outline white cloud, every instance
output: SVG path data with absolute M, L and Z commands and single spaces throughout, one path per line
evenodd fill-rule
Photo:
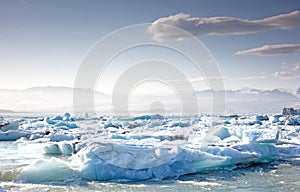
M 300 44 L 276 44 L 274 45 L 265 45 L 261 47 L 245 50 L 236 52 L 234 55 L 248 55 L 265 56 L 272 56 L 284 54 L 299 53 L 300 53 Z
M 226 77 L 228 78 L 222 77 L 223 78 L 219 77 L 197 77 L 199 78 L 190 79 L 191 82 L 209 81 L 214 81 L 212 80 L 219 81 L 234 81 L 247 80 L 251 80 L 264 79 L 268 76 L 262 75 L 260 76 L 248 76 L 236 78 L 230 78 Z
M 245 77 L 242 77 L 236 80 L 253 80 L 260 79 L 264 79 L 267 77 L 265 76 L 249 76 Z
M 278 29 L 281 30 L 291 29 L 300 26 L 300 11 L 297 10 L 286 14 L 282 14 L 266 18 L 254 20 L 250 20 L 238 18 L 230 17 L 210 17 L 206 18 L 196 17 L 192 17 L 188 14 L 180 13 L 172 16 L 160 18 L 153 22 L 149 27 L 149 32 L 153 34 L 153 38 L 158 41 L 179 41 L 184 39 L 189 35 L 179 30 L 174 30 L 174 27 L 182 29 L 194 35 L 199 35 L 203 34 L 212 35 L 229 35 L 231 34 L 240 35 Z
M 221 81 L 226 80 L 222 77 L 197 77 L 199 78 L 190 79 L 191 82 L 208 81 Z
M 294 70 L 295 71 L 299 71 L 300 69 L 300 61 L 299 61 L 295 64 L 294 65 L 293 71 Z
M 276 72 L 272 75 L 275 77 L 282 78 L 286 77 L 290 77 L 293 76 L 289 73 L 284 71 L 280 72 Z
M 295 66 L 291 67 L 286 63 L 284 61 L 283 66 L 283 68 L 282 66 L 283 71 L 276 72 L 273 74 L 272 75 L 273 77 L 283 80 L 296 80 L 300 79 L 300 76 L 295 73 L 296 71 L 300 70 L 300 61 L 297 63 L 293 65 Z

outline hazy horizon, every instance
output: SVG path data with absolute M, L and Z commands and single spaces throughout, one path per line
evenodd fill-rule
M 1 100 L 0 101 L 0 110 L 10 110 L 18 112 L 47 113 L 60 113 L 69 112 L 74 113 L 73 100 L 73 88 L 69 87 L 32 87 L 32 88 L 21 90 L 4 90 L 0 89 Z M 225 91 L 225 114 L 255 114 L 280 113 L 284 107 L 300 107 L 300 94 L 295 91 L 291 92 L 287 90 L 278 89 L 268 90 L 262 90 L 247 88 L 236 90 L 229 90 Z M 171 92 L 159 92 L 151 94 L 144 94 L 137 89 L 135 92 L 128 97 L 129 103 L 128 107 L 131 114 L 145 114 L 149 113 L 174 114 L 180 114 L 181 110 L 181 102 L 177 95 Z M 95 112 L 99 114 L 114 114 L 112 104 L 112 95 L 104 94 L 100 92 L 94 92 Z M 199 106 L 199 113 L 211 113 L 213 101 L 211 90 L 199 90 L 194 93 Z M 83 92 L 90 91 L 82 89 Z

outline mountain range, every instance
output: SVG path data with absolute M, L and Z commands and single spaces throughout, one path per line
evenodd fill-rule
M 236 90 L 224 90 L 220 91 L 208 90 L 196 91 L 194 94 L 197 98 L 200 107 L 200 112 L 206 113 L 210 111 L 213 102 L 212 95 L 216 93 L 220 93 L 225 95 L 225 99 L 226 113 L 236 114 L 245 113 L 281 113 L 282 107 L 291 107 L 300 106 L 300 88 L 294 91 L 285 90 L 285 89 L 262 90 L 250 88 L 244 88 Z M 0 113 L 4 113 L 5 110 L 18 111 L 41 112 L 58 112 L 73 111 L 73 95 L 74 89 L 70 87 L 58 87 L 49 86 L 45 87 L 33 87 L 22 90 L 14 90 L 0 89 L 0 109 L 3 109 Z M 167 95 L 158 97 L 144 95 L 143 98 L 131 104 L 136 111 L 145 112 L 150 102 L 157 100 L 163 103 L 168 102 L 167 106 L 177 106 L 179 101 Z M 100 92 L 95 91 L 94 96 L 95 108 L 103 113 L 108 112 L 112 112 L 111 96 Z M 80 89 L 81 92 L 90 92 L 93 90 L 85 89 Z M 174 109 L 166 109 L 166 111 L 178 110 L 179 108 L 174 107 Z M 83 97 L 82 100 L 87 99 Z

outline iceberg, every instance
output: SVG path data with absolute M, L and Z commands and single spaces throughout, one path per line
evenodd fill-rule
M 277 143 L 279 139 L 280 134 L 278 129 L 248 129 L 250 130 L 245 130 L 243 133 L 243 141 L 250 143 Z
M 78 128 L 78 126 L 74 123 L 59 122 L 57 123 L 53 126 L 58 127 L 65 127 L 71 129 Z
M 0 129 L 3 133 L 4 132 L 11 130 L 17 130 L 19 127 L 19 121 L 13 121 L 13 122 L 5 124 L 1 126 L 0 125 Z
M 16 130 L 9 130 L 5 132 L 0 132 L 0 141 L 15 141 L 23 137 L 29 138 L 30 134 L 28 132 Z
M 137 181 L 141 180 L 173 178 L 181 175 L 194 173 L 217 168 L 226 168 L 234 167 L 238 165 L 247 165 L 251 163 L 264 163 L 269 162 L 277 158 L 279 154 L 277 150 L 273 145 L 267 144 L 257 144 L 239 145 L 232 147 L 202 147 L 197 149 L 190 147 L 182 149 L 177 147 L 171 148 L 156 148 L 134 147 L 126 147 L 122 145 L 114 143 L 94 143 L 72 156 L 71 162 L 64 162 L 54 158 L 48 160 L 38 161 L 26 167 L 21 171 L 21 175 L 24 180 L 32 182 L 51 181 L 58 181 L 71 178 L 72 176 L 82 178 L 86 180 L 97 180 L 101 181 L 118 180 L 124 180 L 122 179 Z M 56 152 L 62 149 L 57 145 L 52 145 L 52 150 Z M 53 175 L 57 175 L 56 179 Z
M 75 144 L 71 143 L 62 142 L 60 143 L 56 143 L 47 145 L 43 147 L 43 150 L 44 154 L 61 155 L 67 155 L 67 156 L 71 155 L 75 153 Z
M 71 168 L 70 165 L 63 161 L 56 158 L 52 158 L 48 160 L 38 160 L 34 162 L 30 165 L 22 169 L 19 179 L 22 181 L 34 183 L 36 183 L 54 181 L 64 181 L 68 179 L 73 179 L 76 174 L 76 171 Z
M 224 127 L 222 127 L 218 129 L 214 132 L 215 137 L 216 136 L 217 136 L 222 140 L 227 138 L 231 136 L 231 134 L 229 132 L 228 128 Z
M 57 134 L 53 133 L 49 135 L 46 136 L 51 140 L 49 141 L 66 141 L 75 139 L 76 138 L 72 135 L 62 134 Z
M 282 114 L 285 115 L 300 115 L 300 109 L 288 108 L 283 108 Z

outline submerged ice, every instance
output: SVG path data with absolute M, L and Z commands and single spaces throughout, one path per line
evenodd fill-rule
M 44 144 L 42 153 L 48 158 L 38 160 L 27 166 L 20 169 L 19 179 L 22 181 L 36 183 L 41 182 L 64 181 L 70 179 L 79 178 L 87 180 L 99 180 L 103 181 L 114 180 L 141 180 L 174 178 L 183 175 L 214 169 L 231 169 L 241 166 L 248 166 L 254 163 L 266 163 L 278 159 L 300 157 L 299 128 L 297 124 L 300 118 L 296 115 L 292 116 L 288 115 L 224 116 L 218 118 L 205 115 L 201 115 L 190 117 L 180 117 L 174 116 L 166 117 L 159 115 L 146 115 L 134 117 L 112 117 L 108 116 L 76 118 L 67 113 L 61 116 L 38 118 L 25 118 L 12 121 L 11 126 L 7 127 L 1 126 L 0 140 L 18 140 L 18 142 L 39 142 Z

